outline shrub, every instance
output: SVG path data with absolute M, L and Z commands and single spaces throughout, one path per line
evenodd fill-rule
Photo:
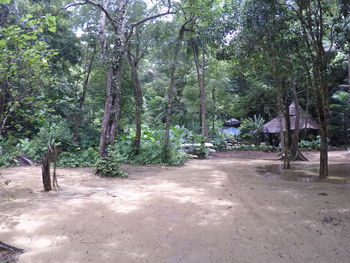
M 135 130 L 131 129 L 127 134 L 121 135 L 117 143 L 118 149 L 120 154 L 123 158 L 124 162 L 138 164 L 152 164 L 175 165 L 181 165 L 188 159 L 188 155 L 180 149 L 180 145 L 185 142 L 186 139 L 192 137 L 192 134 L 187 130 L 178 126 L 171 128 L 170 133 L 171 144 L 170 146 L 169 155 L 165 163 L 163 160 L 163 146 L 164 130 L 152 130 L 143 125 L 141 140 L 141 145 L 139 154 L 135 155 L 134 152 L 134 147 L 133 140 L 135 136 Z
M 90 167 L 95 166 L 98 156 L 98 151 L 91 147 L 86 150 L 81 150 L 73 152 L 64 152 L 58 155 L 57 166 L 62 167 Z
M 310 150 L 311 150 L 315 151 L 320 149 L 320 139 L 318 135 L 318 138 L 314 140 L 308 141 L 303 140 L 299 142 L 299 147 L 303 149 Z
M 253 118 L 248 118 L 243 120 L 240 127 L 240 133 L 239 138 L 240 138 L 245 142 L 252 144 L 260 145 L 262 136 L 262 127 L 264 124 L 264 119 L 260 116 L 261 115 L 257 116 L 255 114 Z
M 96 165 L 96 174 L 101 176 L 110 177 L 127 177 L 127 173 L 124 171 L 120 169 L 120 163 L 124 160 L 119 153 L 118 147 L 114 145 L 109 147 L 108 148 L 106 156 L 97 158 Z
M 256 151 L 273 152 L 278 152 L 279 150 L 279 148 L 269 145 L 263 145 L 265 144 L 257 145 L 246 145 L 242 144 L 240 145 L 236 145 L 229 148 L 229 150 L 239 150 Z
M 0 167 L 7 167 L 15 163 L 15 151 L 13 146 L 11 146 L 11 142 L 10 141 L 5 139 L 0 136 Z
M 47 123 L 45 126 L 41 127 L 37 135 L 31 140 L 27 138 L 19 139 L 15 147 L 16 155 L 26 155 L 31 159 L 35 161 L 41 161 L 42 157 L 47 151 L 47 145 L 50 140 L 59 148 L 64 151 L 75 151 L 77 145 L 72 140 L 68 125 L 62 121 L 58 123 Z
M 214 146 L 215 150 L 221 151 L 219 150 L 224 150 L 228 149 L 228 146 L 232 144 L 237 142 L 237 136 L 239 135 L 231 135 L 226 133 L 221 130 L 223 129 L 217 129 L 211 136 L 211 141 Z
M 205 138 L 202 136 L 196 136 L 195 143 L 199 143 L 200 145 L 200 147 L 199 148 L 195 148 L 190 151 L 195 155 L 196 155 L 200 158 L 207 158 L 209 154 L 209 150 L 206 148 L 205 143 Z

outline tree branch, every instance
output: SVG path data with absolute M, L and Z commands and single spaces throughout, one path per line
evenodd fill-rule
M 82 2 L 71 3 L 66 5 L 65 7 L 61 8 L 52 14 L 52 15 L 56 15 L 60 12 L 64 10 L 66 10 L 70 8 L 70 7 L 86 5 L 87 4 L 89 4 L 98 8 L 106 15 L 107 19 L 111 22 L 114 27 L 115 25 L 115 21 L 106 9 L 99 3 L 93 2 L 95 1 L 86 0 Z
M 185 9 L 189 8 L 190 7 L 185 7 L 174 11 L 170 11 L 170 5 L 167 12 L 157 14 L 146 18 L 132 24 L 131 24 L 129 32 L 128 32 L 125 40 L 126 42 L 127 43 L 130 38 L 133 34 L 134 32 L 134 28 L 138 26 L 139 25 L 154 19 L 164 16 L 168 15 L 175 14 Z

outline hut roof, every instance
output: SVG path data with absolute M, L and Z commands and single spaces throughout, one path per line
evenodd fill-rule
M 289 109 L 289 115 L 291 116 L 295 116 L 296 114 L 296 105 L 294 101 L 290 104 Z M 300 104 L 299 106 L 299 111 L 300 115 L 304 115 L 305 114 L 304 110 L 300 107 Z
M 242 123 L 240 121 L 234 118 L 232 118 L 224 122 L 224 126 L 233 127 L 238 126 Z
M 283 126 L 283 131 L 285 131 L 284 118 L 280 116 L 279 116 L 264 124 L 262 129 L 264 133 L 277 133 L 281 132 Z M 299 110 L 300 114 L 299 119 L 299 128 L 302 129 L 319 129 L 319 125 L 317 121 L 307 115 L 299 105 Z M 294 102 L 289 106 L 289 110 L 290 120 L 291 130 L 295 130 L 296 118 L 296 106 Z

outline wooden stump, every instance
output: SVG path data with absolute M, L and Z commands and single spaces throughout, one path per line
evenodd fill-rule
M 51 191 L 52 189 L 51 181 L 50 168 L 50 161 L 49 154 L 48 154 L 44 156 L 42 164 L 42 178 L 45 192 L 46 191 Z

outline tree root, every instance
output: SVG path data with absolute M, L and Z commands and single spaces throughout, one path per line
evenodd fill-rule
M 303 155 L 301 151 L 298 150 L 294 155 L 292 159 L 291 157 L 291 161 L 308 161 L 308 159 Z

